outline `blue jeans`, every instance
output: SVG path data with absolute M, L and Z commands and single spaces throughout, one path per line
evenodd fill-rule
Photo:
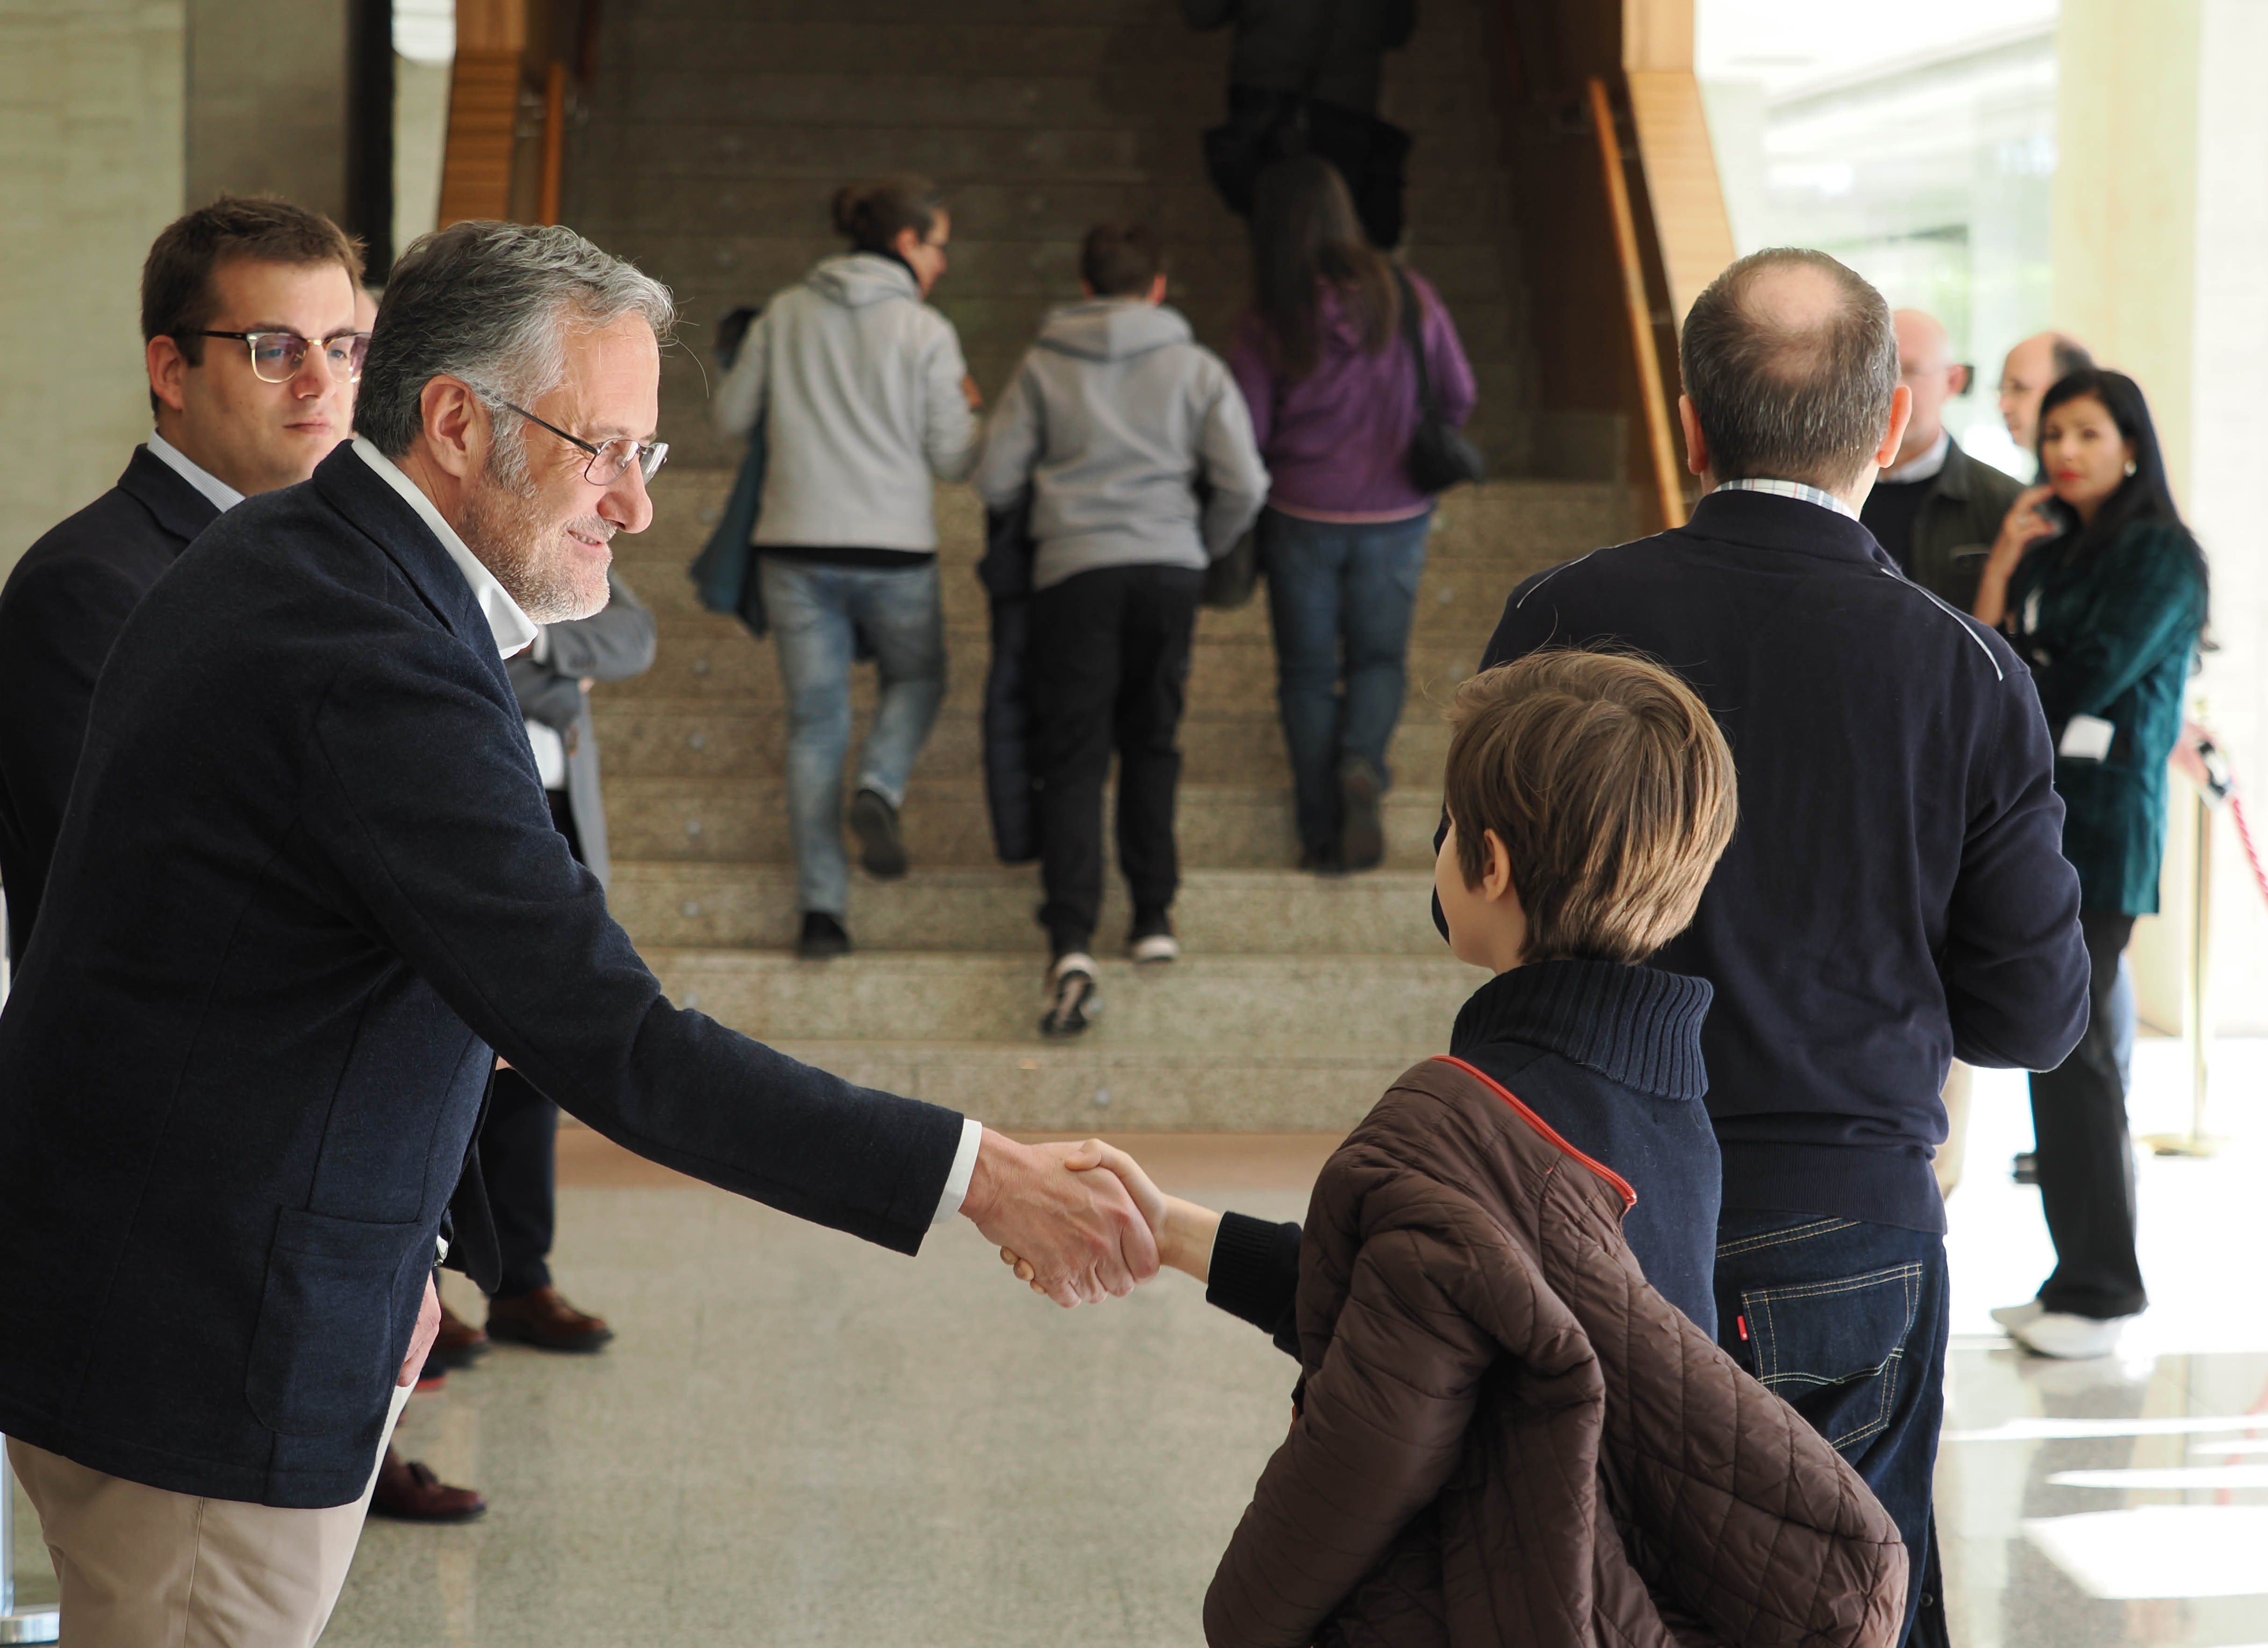
M 858 637 L 870 643 L 880 669 L 881 694 L 860 758 L 855 787 L 875 790 L 895 807 L 902 805 L 910 771 L 934 721 L 946 689 L 946 654 L 937 565 L 882 569 L 840 566 L 762 556 L 758 560 L 761 590 L 789 700 L 790 735 L 786 765 L 787 797 L 797 861 L 799 907 L 842 918 L 848 910 L 848 869 L 842 830 L 843 777 L 851 727 L 850 676 Z
M 1720 1216 L 1714 1282 L 1720 1346 L 1829 1440 L 1867 1482 L 1901 1531 L 1910 1556 L 1904 1642 L 1916 1636 L 1916 1618 L 1926 1589 L 1933 1593 L 1932 1618 L 1919 1635 L 1925 1643 L 1942 1640 L 1942 1600 L 1933 1581 L 1932 1488 L 1942 1415 L 1949 1298 L 1944 1238 L 1940 1235 L 1823 1216 L 1727 1208 Z
M 1391 780 L 1385 756 L 1406 699 L 1406 656 L 1418 584 L 1425 565 L 1430 514 L 1388 523 L 1338 524 L 1302 520 L 1270 509 L 1262 515 L 1259 539 L 1278 664 L 1279 712 L 1292 768 L 1300 839 L 1310 854 L 1335 852 L 1340 835 L 1338 769 L 1351 757 L 1374 768 L 1382 791 Z

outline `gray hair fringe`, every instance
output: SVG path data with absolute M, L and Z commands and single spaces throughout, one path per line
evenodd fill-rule
M 508 398 L 526 403 L 554 388 L 565 375 L 565 337 L 572 327 L 603 327 L 632 312 L 644 316 L 663 344 L 670 341 L 677 308 L 670 290 L 625 260 L 613 256 L 567 227 L 468 220 L 418 238 L 396 263 L 387 283 L 357 395 L 355 427 L 391 459 L 406 454 L 422 426 L 422 389 L 437 375 L 461 378 L 493 406 Z

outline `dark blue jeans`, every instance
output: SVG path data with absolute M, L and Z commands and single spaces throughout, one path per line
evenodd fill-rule
M 1916 1616 L 1926 1590 L 1933 1593 L 1932 1489 L 1943 1408 L 1943 1378 L 1948 1333 L 1948 1266 L 1942 1236 L 1843 1218 L 1727 1208 L 1719 1217 L 1714 1287 L 1721 1346 L 1829 1440 L 1867 1483 L 1898 1526 L 1909 1552 L 1909 1581 L 1903 1641 L 1942 1641 L 1942 1598 L 1933 1598 L 1931 1620 L 1917 1633 Z
M 1382 791 L 1391 779 L 1385 755 L 1407 698 L 1406 657 L 1418 585 L 1425 564 L 1431 514 L 1387 523 L 1343 524 L 1307 521 L 1270 509 L 1261 516 L 1258 544 L 1267 578 L 1270 615 L 1278 661 L 1279 711 L 1292 770 L 1301 846 L 1313 854 L 1331 854 L 1340 839 L 1338 771 L 1348 758 L 1360 758 L 1376 770 Z

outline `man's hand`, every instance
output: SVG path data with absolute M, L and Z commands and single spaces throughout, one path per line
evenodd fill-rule
M 1123 1151 L 1097 1138 L 1076 1143 L 1056 1143 L 1035 1147 L 1076 1174 L 1104 1170 L 1120 1179 L 1153 1235 L 1162 1267 L 1182 1270 L 1202 1282 L 1209 1281 L 1210 1260 L 1222 1216 L 1219 1212 L 1161 1192 L 1137 1160 Z M 1038 1287 L 1034 1268 L 1012 1248 L 1003 1245 L 1000 1255 L 1021 1280 Z
M 961 1210 L 993 1244 L 1020 1254 L 1033 1270 L 1033 1286 L 1065 1307 L 1127 1294 L 1159 1269 L 1158 1249 L 1150 1225 L 1115 1174 L 1065 1171 L 1059 1153 L 1022 1146 L 987 1127 Z
M 429 1272 L 424 1292 L 409 1348 L 397 1378 L 397 1386 L 412 1386 L 417 1378 L 437 1337 L 441 1319 L 441 1306 L 433 1275 Z

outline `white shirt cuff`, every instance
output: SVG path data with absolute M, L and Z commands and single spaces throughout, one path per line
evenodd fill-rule
M 983 1130 L 983 1124 L 975 1119 L 964 1118 L 962 1134 L 932 1222 L 933 1225 L 945 1223 L 959 1213 L 971 1182 Z

